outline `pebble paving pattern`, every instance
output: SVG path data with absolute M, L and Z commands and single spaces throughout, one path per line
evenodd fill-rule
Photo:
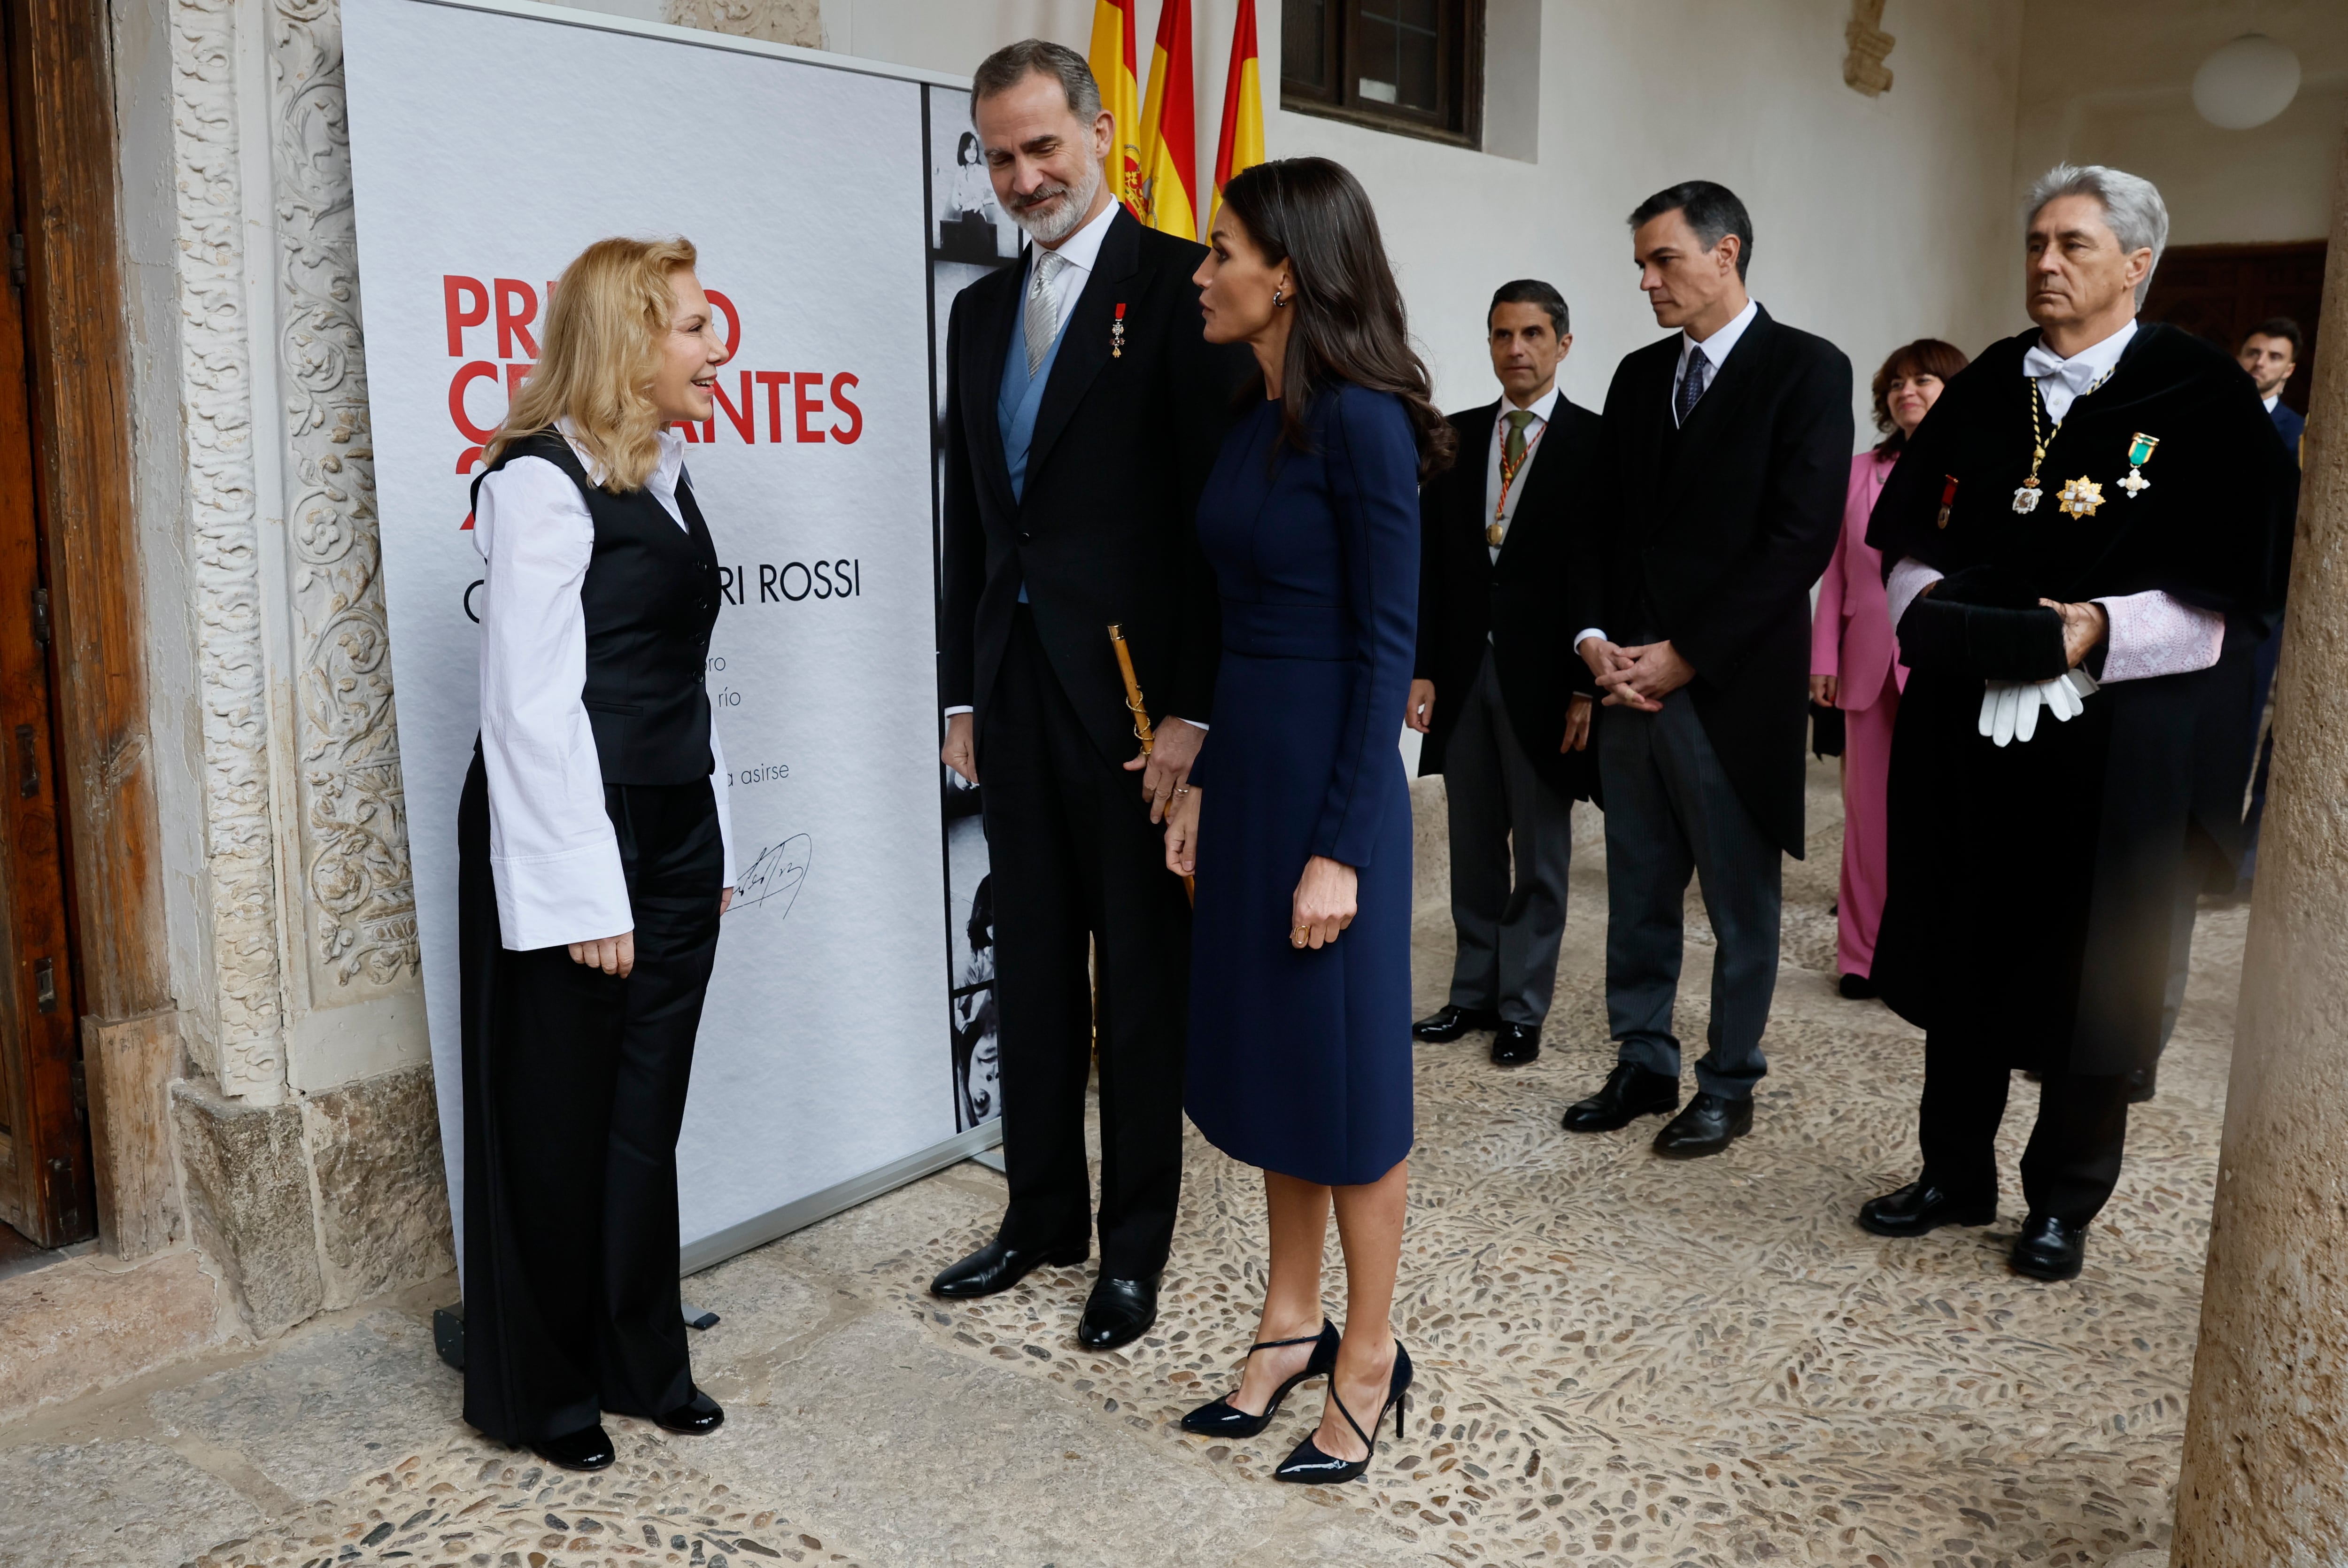
M 1488 1065 L 1485 1036 L 1418 1050 L 1418 1126 L 1396 1323 L 1419 1370 L 1410 1428 L 1398 1443 L 1388 1423 L 1369 1476 L 1344 1489 L 1298 1489 L 1317 1503 L 1370 1511 L 1441 1563 L 1728 1564 L 1778 1561 L 1869 1568 L 2066 1568 L 2166 1546 L 2194 1344 L 2230 1034 L 2230 986 L 2198 986 L 2165 1062 L 2159 1099 L 2135 1109 L 2121 1188 L 2093 1231 L 2084 1276 L 2053 1286 L 2013 1276 L 2003 1264 L 2023 1216 L 2016 1169 L 2037 1091 L 2017 1077 L 2000 1150 L 2006 1189 L 1998 1222 L 1899 1243 L 1866 1235 L 1852 1222 L 1862 1201 L 1911 1178 L 1922 1037 L 1880 1006 L 1833 995 L 1832 844 L 1788 872 L 1785 964 L 1756 1133 L 1713 1160 L 1663 1162 L 1646 1150 L 1656 1120 L 1612 1136 L 1566 1135 L 1556 1119 L 1612 1064 L 1594 956 L 1560 979 L 1540 1062 L 1510 1072 Z M 988 1238 L 957 1233 L 873 1274 L 940 1340 L 1052 1381 L 1171 1446 L 1262 1482 L 1320 1418 L 1322 1384 L 1306 1385 L 1262 1438 L 1230 1445 L 1181 1433 L 1180 1414 L 1231 1387 L 1262 1299 L 1264 1240 L 1260 1179 L 1190 1133 L 1181 1217 L 1155 1331 L 1120 1354 L 1084 1353 L 1072 1340 L 1090 1268 L 1044 1270 L 1005 1295 L 949 1307 L 922 1292 L 927 1274 Z M 2213 907 L 2201 915 L 2196 972 L 2231 979 L 2246 913 Z M 1420 1001 L 1440 1001 L 1449 933 L 1421 923 Z M 1323 1300 L 1341 1315 L 1343 1276 L 1333 1230 Z M 1679 1028 L 1701 1041 L 1705 1008 L 1684 988 Z M 1691 946 L 1710 939 L 1691 911 Z
M 546 1467 L 530 1455 L 475 1440 L 457 1441 L 435 1455 L 409 1457 L 340 1498 L 273 1522 L 269 1536 L 223 1543 L 196 1559 L 187 1568 L 338 1568 L 342 1564 L 400 1563 L 405 1568 L 749 1568 L 785 1563 L 859 1568 L 772 1510 L 748 1508 L 721 1485 L 680 1466 L 655 1442 L 615 1429 L 618 1461 L 606 1471 L 582 1475 Z

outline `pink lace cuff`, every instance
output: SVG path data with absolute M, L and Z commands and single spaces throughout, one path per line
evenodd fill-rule
M 1891 624 L 1896 630 L 1906 611 L 1925 588 L 1941 580 L 1944 574 L 1912 558 L 1902 558 L 1893 567 L 1886 582 L 1887 603 Z
M 2108 646 L 2100 680 L 2102 684 L 2194 672 L 2215 665 L 2222 653 L 2225 626 L 2223 614 L 2184 603 L 2161 591 L 2150 591 L 2095 601 L 2105 605 L 2109 622 Z

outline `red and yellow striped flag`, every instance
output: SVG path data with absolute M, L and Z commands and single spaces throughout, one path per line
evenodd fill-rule
M 1141 123 L 1137 106 L 1138 92 L 1136 66 L 1135 0 L 1097 0 L 1088 62 L 1101 94 L 1103 106 L 1115 119 L 1115 139 L 1103 168 L 1112 193 L 1138 218 L 1145 217 L 1141 189 Z
M 1196 240 L 1198 231 L 1195 168 L 1196 138 L 1189 0 L 1164 0 L 1156 37 L 1147 99 L 1142 115 L 1141 169 L 1145 205 L 1142 219 L 1150 228 Z
M 1210 228 L 1220 205 L 1222 188 L 1235 175 L 1265 160 L 1265 151 L 1254 0 L 1240 0 L 1223 104 L 1220 131 L 1214 171 L 1214 194 L 1209 215 Z

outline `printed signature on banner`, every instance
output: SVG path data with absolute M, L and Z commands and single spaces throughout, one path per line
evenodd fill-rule
M 805 880 L 811 859 L 812 841 L 809 834 L 798 833 L 760 852 L 747 871 L 736 877 L 736 896 L 728 913 L 738 913 L 747 909 L 775 903 L 777 918 L 787 916 Z

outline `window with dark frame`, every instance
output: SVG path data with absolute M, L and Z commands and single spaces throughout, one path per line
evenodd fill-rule
M 1482 0 L 1283 0 L 1282 108 L 1350 121 L 1405 134 L 1469 146 L 1479 144 Z

